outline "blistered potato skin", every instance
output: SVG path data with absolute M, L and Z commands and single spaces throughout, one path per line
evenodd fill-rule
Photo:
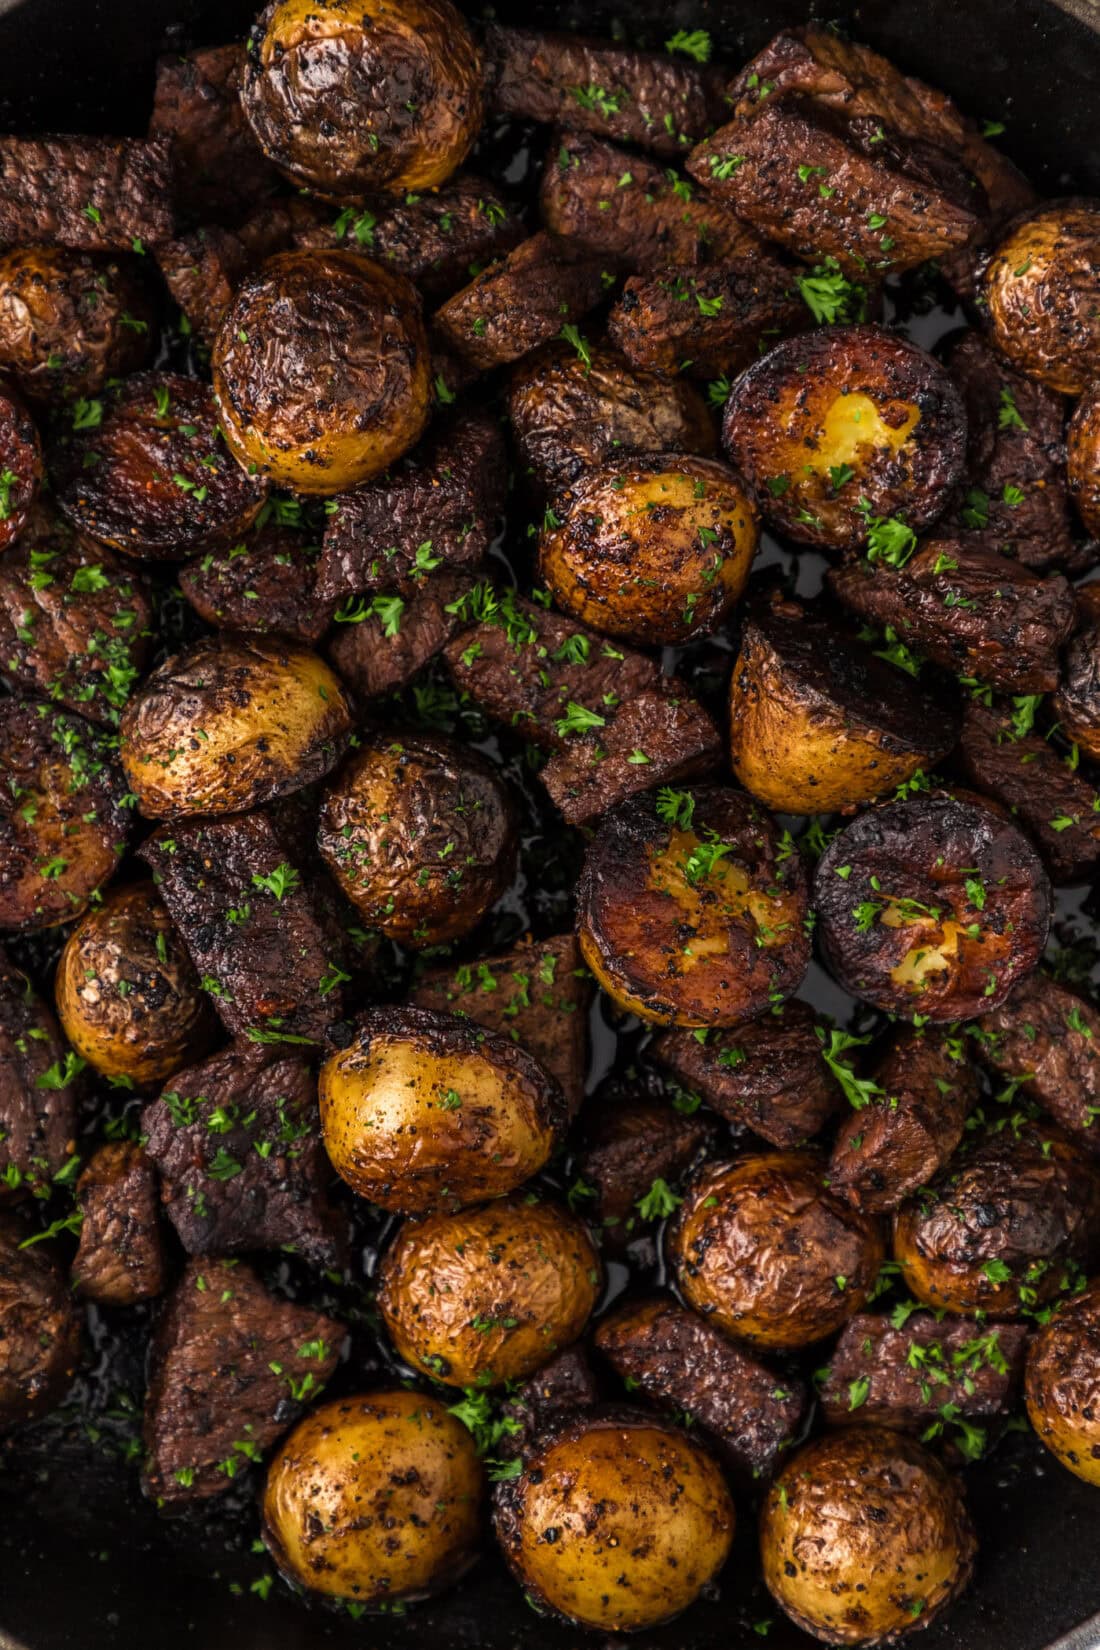
M 916 1441 L 884 1427 L 846 1428 L 813 1441 L 790 1459 L 769 1490 L 761 1513 L 760 1544 L 765 1583 L 778 1604 L 797 1625 L 827 1644 L 863 1646 L 889 1642 L 929 1624 L 966 1588 L 972 1573 L 977 1544 L 959 1480 Z
M 0 367 L 10 372 L 26 395 L 35 401 L 50 400 L 61 392 L 84 397 L 95 395 L 109 379 L 140 369 L 149 353 L 154 315 L 143 287 L 128 263 L 69 249 L 33 246 L 11 248 L 0 254 Z
M 743 591 L 757 546 L 757 517 L 736 476 L 717 461 L 663 453 L 630 461 L 610 463 L 588 473 L 555 499 L 554 513 L 559 525 L 544 525 L 539 542 L 539 569 L 560 607 L 596 629 L 641 645 L 676 645 L 716 630 Z
M 1100 1283 L 1094 1280 L 1088 1290 L 1062 1305 L 1031 1342 L 1025 1373 L 1025 1393 L 1029 1418 L 1039 1438 L 1065 1467 L 1086 1482 L 1100 1487 Z
M 368 194 L 417 192 L 443 184 L 463 161 L 480 127 L 482 112 L 480 57 L 463 18 L 447 0 L 270 0 L 254 26 L 242 78 L 241 103 L 260 147 L 291 181 L 331 200 L 362 201 Z
M 1100 343 L 1100 201 L 1076 198 L 1043 205 L 1023 221 L 1017 221 L 995 250 L 984 272 L 982 290 L 996 348 L 1017 368 L 1055 390 L 1072 395 L 1081 394 L 1095 374 L 1097 348 Z
M 405 278 L 353 253 L 301 251 L 278 254 L 244 279 L 222 320 L 211 356 L 214 392 L 227 444 L 244 469 L 300 493 L 330 495 L 358 485 L 387 468 L 418 441 L 429 412 L 430 354 L 417 296 Z
M 213 1040 L 216 1021 L 188 952 L 151 882 L 113 888 L 70 935 L 58 964 L 55 987 L 58 1014 L 68 1040 L 77 1054 L 105 1076 L 126 1078 L 139 1087 L 162 1080 L 203 1054 Z
M 485 1480 L 470 1432 L 435 1399 L 414 1390 L 382 1390 L 325 1403 L 305 1418 L 284 1441 L 269 1465 L 262 1502 L 262 1536 L 282 1574 L 308 1589 L 369 1605 L 424 1597 L 457 1580 L 477 1558 Z
M 928 526 L 941 514 L 951 491 L 962 477 L 966 455 L 966 421 L 960 394 L 943 368 L 918 346 L 874 325 L 828 327 L 781 341 L 737 380 L 727 404 L 723 424 L 723 446 L 730 463 L 745 477 L 767 521 L 797 542 L 838 550 L 860 549 L 867 538 L 869 517 L 899 517 L 916 532 Z
M 399 1356 L 427 1375 L 455 1387 L 485 1387 L 525 1378 L 580 1336 L 597 1301 L 601 1276 L 599 1258 L 583 1224 L 563 1208 L 520 1196 L 459 1212 L 432 1215 L 420 1222 L 406 1222 L 384 1258 L 379 1275 L 379 1309 Z
M 719 1469 L 709 1455 L 677 1427 L 655 1415 L 622 1406 L 558 1418 L 526 1450 L 522 1474 L 497 1486 L 493 1524 L 508 1564 L 526 1592 L 539 1603 L 576 1625 L 613 1633 L 638 1630 L 666 1621 L 687 1607 L 725 1562 L 734 1534 L 735 1511 Z
M 368 923 L 391 938 L 416 946 L 443 944 L 469 932 L 511 882 L 515 866 L 517 831 L 516 813 L 507 791 L 487 762 L 477 754 L 430 735 L 379 736 L 368 737 L 326 788 L 321 805 L 317 836 L 321 852 L 340 886 Z
M 779 838 L 771 821 L 748 798 L 730 789 L 707 787 L 687 793 L 695 802 L 691 827 L 667 824 L 657 814 L 653 793 L 629 799 L 606 815 L 588 850 L 577 894 L 577 931 L 583 958 L 603 988 L 622 1009 L 653 1023 L 692 1026 L 731 1025 L 754 1017 L 798 988 L 809 961 L 806 887 L 798 855 L 779 858 Z M 714 832 L 726 849 L 706 872 L 699 869 L 716 845 L 705 832 Z
M 1067 432 L 1067 477 L 1069 490 L 1079 516 L 1088 533 L 1095 538 L 1100 537 L 1100 383 L 1095 382 L 1086 388 L 1076 407 Z
M 360 1017 L 354 1042 L 328 1059 L 319 1074 L 319 1102 L 326 1149 L 337 1173 L 360 1195 L 388 1209 L 410 1214 L 457 1208 L 510 1192 L 544 1166 L 567 1120 L 565 1102 L 558 1086 L 531 1057 L 506 1038 L 449 1015 L 421 1009 L 371 1009 Z
M 750 1154 L 730 1162 L 707 1165 L 694 1176 L 668 1236 L 668 1252 L 684 1299 L 726 1333 L 760 1347 L 783 1349 L 810 1345 L 834 1332 L 866 1303 L 884 1255 L 884 1237 L 876 1220 L 852 1208 L 827 1188 L 827 1159 L 811 1151 Z
M 158 668 L 129 701 L 120 724 L 122 764 L 143 816 L 155 819 L 242 812 L 310 784 L 332 769 L 345 747 L 352 724 L 349 705 L 339 680 L 316 653 L 281 638 L 223 632 L 202 639 Z

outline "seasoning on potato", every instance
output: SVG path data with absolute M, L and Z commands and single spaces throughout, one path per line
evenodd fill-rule
M 1097 1381 L 1100 1368 L 1100 1284 L 1095 1282 L 1084 1292 L 1062 1304 L 1031 1342 L 1026 1365 L 1025 1384 L 1028 1415 L 1038 1436 L 1064 1467 L 1089 1484 L 1100 1485 L 1100 1406 L 1097 1402 Z
M 994 344 L 1013 366 L 1055 390 L 1070 395 L 1081 395 L 1095 375 L 1097 346 L 1100 342 L 1100 276 L 1096 250 L 1100 227 L 1100 201 L 1076 198 L 1041 206 L 1012 225 L 985 267 L 981 288 Z

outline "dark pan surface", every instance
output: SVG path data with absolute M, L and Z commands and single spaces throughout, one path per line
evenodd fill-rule
M 611 1643 L 539 1619 L 496 1561 L 489 1559 L 456 1591 L 407 1615 L 360 1621 L 294 1605 L 276 1586 L 266 1600 L 251 1589 L 270 1567 L 249 1549 L 250 1521 L 237 1503 L 168 1522 L 140 1499 L 123 1443 L 135 1430 L 121 1395 L 141 1393 L 143 1325 L 138 1311 L 123 1338 L 103 1326 L 99 1374 L 91 1379 L 83 1422 L 9 1478 L 0 1459 L 0 1643 L 44 1650 L 304 1650 L 319 1643 L 396 1650 L 582 1650 Z M 851 32 L 953 94 L 967 111 L 1006 123 L 1004 145 L 1046 193 L 1100 191 L 1100 42 L 1084 24 L 1044 0 L 870 0 L 842 17 Z M 983 1547 L 975 1586 L 947 1620 L 913 1640 L 925 1650 L 1038 1650 L 1100 1607 L 1100 1566 L 1095 1555 L 1100 1506 L 1096 1493 L 1057 1467 L 1030 1436 L 1013 1435 L 966 1477 Z M 242 33 L 254 10 L 223 0 L 0 0 L 0 126 L 11 129 L 142 131 L 151 99 L 153 61 L 159 50 Z M 807 19 L 803 0 L 774 0 L 762 7 L 732 0 L 635 0 L 627 6 L 500 0 L 497 17 L 559 26 L 581 20 L 594 32 L 608 32 L 618 18 L 633 39 L 661 40 L 676 27 L 708 27 L 722 56 L 739 62 L 783 25 Z M 742 1529 L 719 1591 L 674 1625 L 629 1640 L 641 1650 L 732 1650 L 759 1644 L 794 1650 L 811 1642 L 786 1624 L 756 1581 L 754 1519 L 742 1501 Z M 840 1017 L 850 1006 L 815 968 L 803 994 Z M 599 1020 L 595 1061 L 602 1068 L 615 1052 L 609 1031 Z

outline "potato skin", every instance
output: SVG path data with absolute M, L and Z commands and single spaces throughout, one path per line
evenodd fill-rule
M 182 939 L 150 881 L 113 888 L 71 933 L 59 960 L 55 982 L 56 1007 L 65 1035 L 76 1052 L 104 1076 L 128 1078 L 139 1087 L 158 1082 L 200 1057 L 213 1043 L 217 1021 Z
M 1094 1280 L 1086 1291 L 1060 1306 L 1031 1342 L 1025 1372 L 1025 1394 L 1029 1418 L 1040 1439 L 1065 1467 L 1087 1483 L 1100 1486 L 1100 1283 Z
M 475 752 L 430 735 L 379 734 L 366 738 L 325 789 L 318 824 L 318 841 L 322 855 L 346 895 L 369 923 L 391 938 L 415 946 L 442 944 L 470 932 L 513 879 L 516 858 L 517 816 L 509 794 L 488 763 Z
M 793 1348 L 811 1345 L 834 1332 L 866 1303 L 884 1255 L 884 1239 L 878 1221 L 850 1207 L 827 1188 L 827 1159 L 811 1151 L 750 1154 L 729 1162 L 704 1166 L 693 1179 L 667 1237 L 668 1253 L 686 1302 L 728 1334 L 763 1348 Z
M 1069 490 L 1079 516 L 1088 533 L 1094 538 L 1100 537 L 1100 383 L 1094 382 L 1087 386 L 1075 409 L 1067 431 L 1066 442 L 1067 464 L 1066 472 Z
M 25 246 L 9 248 L 0 255 L 0 366 L 11 373 L 24 393 L 35 402 L 52 400 L 60 394 L 89 397 L 99 393 L 108 379 L 136 371 L 146 362 L 151 344 L 154 312 L 137 273 L 126 258 L 108 258 L 61 247 Z
M 205 637 L 158 668 L 128 703 L 120 724 L 122 764 L 143 816 L 155 819 L 240 812 L 308 785 L 330 771 L 345 747 L 351 727 L 349 704 L 339 681 L 318 654 L 281 638 L 223 632 Z
M 745 477 L 767 522 L 797 542 L 839 550 L 860 549 L 868 535 L 868 517 L 899 517 L 917 532 L 939 517 L 951 491 L 962 478 L 966 454 L 966 424 L 961 395 L 941 365 L 912 343 L 873 325 L 828 327 L 781 341 L 738 379 L 727 402 L 721 439 L 730 464 Z
M 515 1196 L 461 1212 L 437 1214 L 403 1225 L 380 1267 L 378 1301 L 386 1328 L 400 1356 L 422 1372 L 450 1386 L 484 1388 L 527 1377 L 580 1336 L 597 1301 L 602 1277 L 598 1255 L 583 1224 L 565 1209 L 529 1197 Z
M 719 1571 L 729 1552 L 735 1525 L 734 1507 L 719 1469 L 709 1455 L 677 1427 L 655 1415 L 625 1407 L 592 1410 L 553 1422 L 526 1450 L 522 1474 L 498 1485 L 494 1500 L 494 1528 L 509 1566 L 529 1596 L 571 1623 L 607 1632 L 629 1632 L 656 1625 L 682 1612 Z
M 811 1442 L 791 1457 L 768 1491 L 761 1514 L 760 1545 L 765 1584 L 778 1604 L 799 1627 L 831 1645 L 870 1645 L 889 1642 L 928 1625 L 966 1588 L 972 1573 L 977 1543 L 959 1480 L 914 1440 L 883 1427 L 845 1428 Z
M 270 0 L 254 26 L 242 78 L 241 102 L 258 144 L 291 181 L 330 199 L 356 201 L 375 193 L 401 194 L 434 188 L 445 182 L 466 157 L 482 122 L 481 59 L 465 20 L 448 0 Z
M 287 1578 L 311 1590 L 372 1605 L 425 1597 L 459 1579 L 477 1557 L 485 1479 L 470 1432 L 435 1399 L 416 1391 L 384 1389 L 323 1404 L 302 1420 L 270 1460 L 262 1502 L 262 1537 L 277 1566 Z
M 663 453 L 624 462 L 616 461 L 586 473 L 573 487 L 555 497 L 553 516 L 559 525 L 544 525 L 539 540 L 539 570 L 561 608 L 600 631 L 643 645 L 675 645 L 715 631 L 743 591 L 757 546 L 756 515 L 735 474 L 717 461 Z
M 221 322 L 211 359 L 214 392 L 227 444 L 245 470 L 303 494 L 333 494 L 353 487 L 386 469 L 416 442 L 426 425 L 430 401 L 430 354 L 417 296 L 405 278 L 351 252 L 296 251 L 276 255 L 243 280 Z
M 779 858 L 779 839 L 773 823 L 750 799 L 731 789 L 706 787 L 683 793 L 692 802 L 690 827 L 668 823 L 659 816 L 653 791 L 627 800 L 606 814 L 587 851 L 577 895 L 577 929 L 582 955 L 601 986 L 621 1008 L 653 1023 L 692 1026 L 732 1025 L 754 1017 L 798 988 L 809 961 L 805 878 L 798 854 Z M 725 852 L 707 863 L 721 845 Z
M 773 810 L 802 815 L 858 806 L 902 785 L 919 769 L 932 767 L 955 743 L 962 723 L 956 707 L 875 655 L 875 651 L 810 605 L 779 599 L 767 605 L 757 604 L 742 626 L 740 649 L 730 681 L 730 753 L 734 774 L 749 791 Z
M 1055 390 L 1072 395 L 1082 394 L 1095 373 L 1096 352 L 1100 341 L 1100 264 L 1097 257 L 1097 242 L 1100 237 L 1100 201 L 1076 198 L 1043 205 L 1023 220 L 1017 220 L 989 259 L 981 285 L 995 345 L 1015 367 Z
M 335 1170 L 356 1192 L 385 1208 L 412 1215 L 457 1208 L 510 1192 L 543 1166 L 564 1130 L 567 1109 L 559 1087 L 527 1053 L 504 1037 L 447 1014 L 406 1007 L 370 1009 L 360 1017 L 354 1042 L 327 1060 L 319 1073 L 319 1102 L 325 1145 Z

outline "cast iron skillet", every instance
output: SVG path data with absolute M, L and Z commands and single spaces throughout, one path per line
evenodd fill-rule
M 248 1589 L 267 1566 L 215 1510 L 183 1524 L 163 1520 L 134 1493 L 134 1467 L 115 1466 L 90 1447 L 43 1463 L 40 1485 L 15 1495 L 0 1482 L 0 1650 L 311 1650 L 319 1643 L 390 1650 L 585 1650 L 589 1637 L 536 1617 L 498 1564 L 488 1559 L 460 1589 L 402 1616 L 360 1621 L 300 1608 L 275 1589 L 266 1602 Z M 1004 145 L 1045 194 L 1100 193 L 1100 15 L 1088 0 L 1066 0 L 1074 15 L 1042 0 L 867 0 L 841 17 L 852 33 L 953 95 L 967 112 L 1006 123 Z M 947 1618 L 914 1640 L 923 1650 L 1040 1650 L 1100 1607 L 1097 1493 L 1055 1465 L 1031 1437 L 1013 1436 L 966 1477 L 983 1545 L 975 1586 Z M 0 128 L 143 132 L 151 99 L 154 60 L 161 50 L 242 35 L 255 9 L 232 0 L 0 0 Z M 738 64 L 781 26 L 807 20 L 807 0 L 627 0 L 573 0 L 568 10 L 549 0 L 497 0 L 497 18 L 610 32 L 619 19 L 634 40 L 661 40 L 678 27 L 707 27 L 721 56 Z M 639 1650 L 725 1650 L 754 1645 L 799 1650 L 811 1643 L 784 1621 L 756 1581 L 752 1519 L 746 1516 L 718 1598 L 701 1600 L 681 1621 L 629 1640 Z M 1100 1650 L 1100 1617 L 1071 1633 L 1063 1650 Z M 824 21 L 838 15 L 827 5 L 810 11 Z

